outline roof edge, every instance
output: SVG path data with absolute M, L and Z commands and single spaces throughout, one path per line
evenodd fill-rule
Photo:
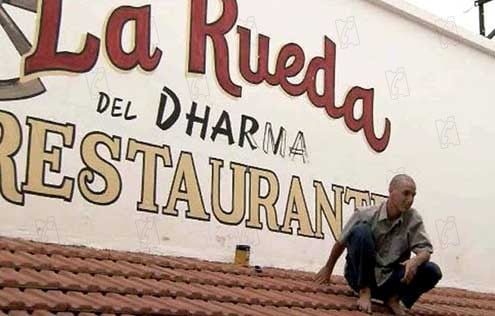
M 457 25 L 455 30 L 451 30 L 441 23 L 442 22 L 442 18 L 417 7 L 403 0 L 365 0 L 371 3 L 381 7 L 387 10 L 400 15 L 414 22 L 422 25 L 442 35 L 465 44 L 495 58 L 495 42 L 492 41 L 480 35 L 471 32 Z

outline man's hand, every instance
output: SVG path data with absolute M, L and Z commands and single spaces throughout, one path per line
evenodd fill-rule
M 326 265 L 325 264 L 315 276 L 314 279 L 314 281 L 320 284 L 329 283 L 330 283 L 331 279 L 330 280 L 332 273 L 332 269 Z
M 371 290 L 369 288 L 365 288 L 360 290 L 359 295 L 359 299 L 357 300 L 357 304 L 358 310 L 362 311 L 362 312 L 371 314 L 372 312 L 371 294 Z
M 408 284 L 412 281 L 416 273 L 419 266 L 428 261 L 429 261 L 430 257 L 430 253 L 427 251 L 422 251 L 417 253 L 415 257 L 405 261 L 401 263 L 405 267 L 405 271 L 404 276 L 401 280 L 402 283 Z
M 404 276 L 400 281 L 403 283 L 408 284 L 410 284 L 416 274 L 418 266 L 417 262 L 414 258 L 405 261 L 400 264 L 404 266 L 405 269 Z
M 332 274 L 335 264 L 343 252 L 345 248 L 345 245 L 338 241 L 337 241 L 332 248 L 330 255 L 327 262 L 314 277 L 314 281 L 315 281 L 320 284 L 326 283 L 330 283 L 330 278 Z

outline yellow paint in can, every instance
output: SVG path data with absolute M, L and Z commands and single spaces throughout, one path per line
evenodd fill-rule
M 237 245 L 236 247 L 235 258 L 234 262 L 236 265 L 249 266 L 250 246 L 248 245 Z

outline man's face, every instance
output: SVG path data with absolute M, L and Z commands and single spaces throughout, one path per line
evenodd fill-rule
M 411 208 L 416 194 L 416 187 L 413 181 L 405 179 L 401 181 L 392 188 L 391 187 L 390 192 L 389 198 L 391 203 L 393 207 L 401 212 L 404 212 Z

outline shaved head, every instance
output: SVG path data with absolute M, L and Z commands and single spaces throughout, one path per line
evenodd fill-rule
M 415 183 L 413 179 L 409 175 L 405 174 L 397 174 L 399 175 L 395 175 L 391 180 L 389 186 L 389 191 L 396 189 L 399 186 L 405 182 L 408 182 L 414 184 L 415 187 Z
M 390 182 L 389 187 L 389 197 L 387 206 L 388 210 L 395 214 L 404 212 L 411 208 L 416 194 L 416 185 L 413 179 L 409 175 L 403 174 L 399 174 L 394 176 Z

